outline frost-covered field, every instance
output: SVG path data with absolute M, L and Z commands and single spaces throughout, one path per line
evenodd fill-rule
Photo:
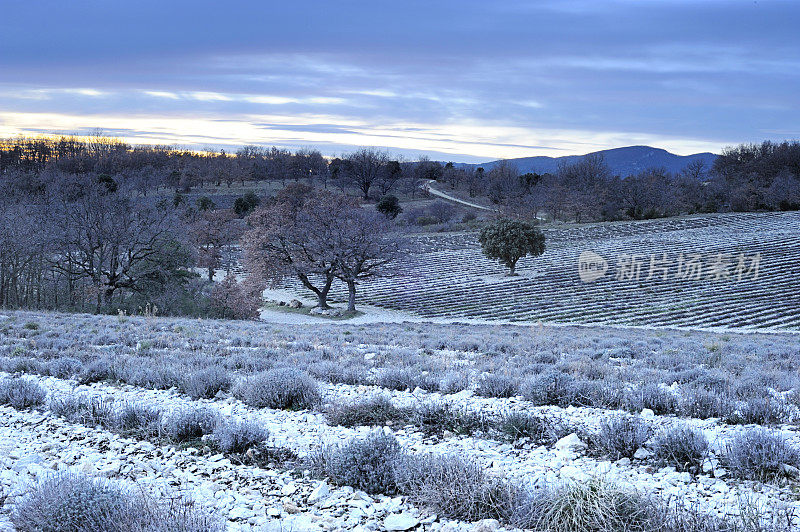
M 563 228 L 546 226 L 547 250 L 542 257 L 522 259 L 518 266 L 519 277 L 504 277 L 502 267 L 482 257 L 475 233 L 422 235 L 410 237 L 414 251 L 409 251 L 398 266 L 402 276 L 368 281 L 358 288 L 360 302 L 410 312 L 429 318 L 469 318 L 490 320 L 713 328 L 800 330 L 800 213 L 743 213 L 696 216 L 637 222 L 619 222 Z M 578 256 L 585 251 L 593 251 L 608 261 L 608 272 L 593 283 L 583 283 L 578 274 Z M 639 274 L 627 269 L 621 279 L 623 255 L 635 256 Z M 695 254 L 702 270 L 686 268 Z M 759 256 L 758 275 L 750 267 L 755 256 Z M 744 254 L 744 268 L 738 271 L 740 253 Z M 678 274 L 681 253 L 683 257 L 682 278 Z M 340 292 L 335 295 L 341 300 L 347 295 Z
M 487 530 L 522 527 L 544 530 L 650 530 L 729 530 L 786 529 L 800 518 L 800 436 L 795 429 L 800 412 L 800 339 L 794 334 L 747 334 L 578 327 L 400 324 L 277 325 L 241 322 L 9 312 L 0 317 L 0 496 L 3 520 L 9 521 L 32 498 L 28 491 L 58 470 L 107 479 L 156 500 L 190 499 L 206 521 L 190 530 L 210 529 L 208 518 L 229 529 L 320 530 Z M 585 518 L 602 519 L 603 529 L 579 523 Z

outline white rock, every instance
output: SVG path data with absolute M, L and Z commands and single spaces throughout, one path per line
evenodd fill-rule
M 571 433 L 557 441 L 555 445 L 555 449 L 561 451 L 576 451 L 585 449 L 587 446 L 575 433 Z
M 321 501 L 328 497 L 330 493 L 330 488 L 324 480 L 317 485 L 309 496 L 308 501 L 311 504 Z
M 646 418 L 653 418 L 655 415 L 653 410 L 646 408 L 640 412 L 641 417 Z
M 471 532 L 492 532 L 496 530 L 500 527 L 499 521 L 495 519 L 484 519 L 477 522 L 471 527 Z
M 390 514 L 384 521 L 384 528 L 388 531 L 404 531 L 416 527 L 419 523 L 419 519 L 407 513 L 402 513 L 398 514 Z
M 633 456 L 634 459 L 640 460 L 644 460 L 650 457 L 652 454 L 650 451 L 642 447 L 641 447 L 636 450 L 636 451 Z

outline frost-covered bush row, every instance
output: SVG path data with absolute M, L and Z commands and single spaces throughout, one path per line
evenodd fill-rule
M 15 504 L 11 516 L 11 521 L 19 532 L 64 532 L 87 531 L 140 532 L 145 530 L 155 532 L 220 532 L 225 529 L 222 519 L 181 496 L 157 499 L 147 496 L 143 490 L 127 488 L 110 481 L 73 473 L 58 473 L 37 482 L 28 493 Z
M 715 532 L 785 530 L 778 521 L 772 526 L 740 520 L 724 520 L 635 491 L 623 489 L 597 479 L 581 483 L 569 483 L 537 489 L 527 488 L 502 476 L 488 474 L 478 462 L 462 456 L 444 454 L 410 453 L 403 449 L 393 435 L 376 430 L 364 437 L 351 439 L 344 443 L 325 446 L 309 458 L 309 467 L 314 476 L 327 479 L 337 485 L 348 486 L 371 493 L 406 495 L 409 501 L 444 517 L 466 521 L 494 519 L 511 526 L 538 531 L 575 532 L 616 531 Z
M 242 454 L 265 443 L 269 437 L 268 429 L 257 422 L 249 420 L 227 419 L 220 415 L 218 411 L 207 407 L 190 407 L 178 409 L 166 414 L 156 407 L 131 403 L 127 403 L 117 406 L 101 397 L 92 395 L 64 395 L 51 397 L 48 406 L 52 413 L 70 422 L 103 429 L 136 439 L 181 444 L 204 440 L 204 445 L 212 443 L 224 453 Z M 7 380 L 23 382 L 19 378 Z M 46 394 L 45 390 L 40 387 L 41 391 Z
M 237 389 L 242 398 L 248 393 L 236 383 L 260 374 L 250 385 L 269 386 L 263 377 L 298 367 L 319 381 L 360 385 L 377 385 L 389 389 L 457 393 L 467 389 L 486 397 L 521 396 L 537 405 L 588 406 L 638 412 L 647 408 L 658 414 L 703 418 L 722 418 L 726 423 L 778 425 L 797 418 L 800 389 L 800 362 L 794 354 L 800 349 L 800 337 L 789 335 L 746 335 L 610 329 L 418 324 L 321 325 L 310 328 L 294 326 L 206 320 L 71 315 L 15 312 L 0 320 L 0 370 L 72 377 L 83 383 L 110 381 L 157 389 L 175 388 L 197 398 L 210 398 Z M 281 398 L 277 390 L 267 402 L 297 409 L 313 403 L 313 391 L 299 402 Z M 36 330 L 24 326 L 33 321 L 38 324 Z

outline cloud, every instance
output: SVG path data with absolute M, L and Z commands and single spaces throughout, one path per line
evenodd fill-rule
M 23 129 L 45 127 L 43 116 L 78 127 L 112 118 L 135 140 L 158 137 L 188 144 L 216 139 L 220 145 L 246 140 L 318 145 L 330 150 L 347 149 L 353 143 L 375 143 L 404 153 L 413 150 L 477 157 L 571 153 L 647 142 L 684 152 L 693 148 L 717 150 L 725 144 L 780 137 L 800 123 L 797 95 L 800 90 L 800 36 L 793 23 L 800 15 L 800 3 L 787 1 L 757 2 L 621 0 L 570 0 L 547 2 L 488 2 L 478 1 L 335 3 L 313 0 L 301 3 L 236 2 L 221 9 L 210 0 L 140 1 L 135 4 L 119 2 L 87 3 L 52 2 L 46 11 L 32 2 L 11 2 L 0 19 L 0 110 Z M 164 117 L 170 131 L 147 126 L 152 117 Z M 180 126 L 203 126 L 202 140 L 193 130 L 179 131 Z M 221 120 L 226 125 L 215 130 L 208 124 Z

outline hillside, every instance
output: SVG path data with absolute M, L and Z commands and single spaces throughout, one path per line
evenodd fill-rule
M 651 168 L 663 168 L 672 173 L 678 173 L 690 163 L 699 159 L 706 163 L 709 168 L 718 155 L 706 152 L 683 156 L 671 153 L 663 149 L 646 146 L 631 146 L 594 152 L 581 156 L 573 156 L 553 157 L 541 156 L 512 159 L 508 160 L 515 165 L 520 173 L 534 172 L 539 173 L 555 172 L 560 164 L 564 163 L 571 164 L 587 155 L 602 154 L 614 175 L 627 176 Z M 487 170 L 491 169 L 498 161 L 491 161 L 484 163 L 472 165 L 466 164 L 461 166 L 468 167 L 482 167 Z

